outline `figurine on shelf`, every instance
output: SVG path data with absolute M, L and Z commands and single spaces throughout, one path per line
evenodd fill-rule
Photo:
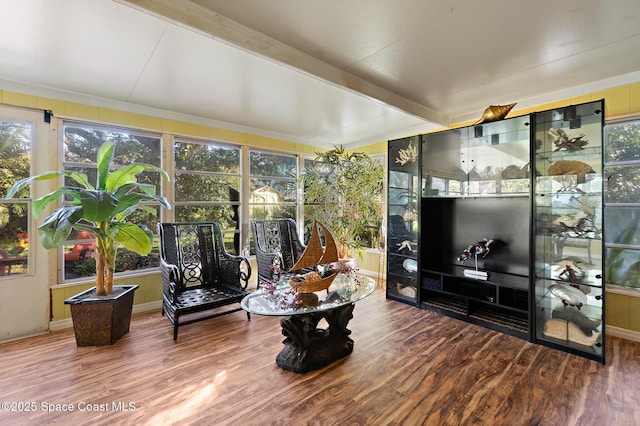
M 409 252 L 412 252 L 412 242 L 408 240 L 405 240 L 400 243 L 396 244 L 399 248 L 396 250 L 399 252 L 403 252 L 401 251 L 405 250 Z
M 481 255 L 484 259 L 489 253 L 491 244 L 495 241 L 492 239 L 485 239 L 470 245 L 464 250 L 462 252 L 457 258 L 458 261 L 463 264 L 470 258 L 474 256 Z
M 564 306 L 573 306 L 580 310 L 582 306 L 587 305 L 587 298 L 584 292 L 572 286 L 567 285 L 558 283 L 559 284 L 554 284 L 549 287 L 551 294 L 560 299 Z
M 587 335 L 579 326 L 572 322 L 557 318 L 551 318 L 544 323 L 543 334 L 546 336 L 562 340 L 566 340 L 586 346 L 600 346 L 598 341 L 602 332 L 594 331 Z
M 584 271 L 581 265 L 585 263 L 581 258 L 574 256 L 570 256 L 565 258 L 564 258 L 557 262 L 556 268 L 560 270 L 558 277 L 561 279 L 569 281 L 576 281 L 584 276 Z
M 398 156 L 395 161 L 397 165 L 398 164 L 402 166 L 409 164 L 412 164 L 416 162 L 418 157 L 418 153 L 417 148 L 410 144 L 407 149 L 399 149 Z
M 556 147 L 554 151 L 558 151 L 564 149 L 570 152 L 583 149 L 589 142 L 586 140 L 584 140 L 585 135 L 581 133 L 576 134 L 568 136 L 564 130 L 560 129 L 550 128 L 547 133 L 555 140 L 553 142 Z

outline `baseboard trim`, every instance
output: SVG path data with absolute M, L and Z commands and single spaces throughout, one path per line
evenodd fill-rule
M 607 325 L 606 330 L 607 335 L 613 336 L 632 341 L 640 342 L 640 332 L 619 327 Z M 135 305 L 133 307 L 133 314 L 162 309 L 162 304 L 161 300 L 147 303 Z M 65 329 L 73 326 L 71 318 L 67 318 L 57 321 L 51 321 L 49 325 L 49 330 L 52 331 Z M 381 278 L 377 272 L 364 270 L 359 270 L 358 272 L 373 278 Z M 25 338 L 27 336 L 21 336 L 19 339 Z
M 638 331 L 630 330 L 610 325 L 606 325 L 606 334 L 612 336 L 617 337 L 631 341 L 640 342 L 640 332 Z
M 160 310 L 162 307 L 162 301 L 154 301 L 146 303 L 134 305 L 132 311 L 133 314 L 151 311 L 154 310 Z M 54 321 L 49 322 L 49 330 L 52 331 L 60 330 L 73 327 L 72 318 L 65 318 L 65 319 Z

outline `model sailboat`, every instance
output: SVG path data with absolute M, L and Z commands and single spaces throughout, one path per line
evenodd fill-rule
M 335 241 L 329 230 L 320 222 L 314 220 L 311 235 L 307 246 L 303 252 L 299 260 L 290 268 L 290 272 L 296 271 L 306 268 L 315 268 L 319 265 L 328 264 L 338 261 L 338 253 Z M 310 293 L 327 289 L 339 273 L 334 271 L 329 276 L 323 277 L 317 272 L 313 271 L 302 275 L 297 275 L 288 282 L 293 287 L 300 293 Z M 318 226 L 322 229 L 325 239 L 325 248 L 323 248 L 319 233 Z

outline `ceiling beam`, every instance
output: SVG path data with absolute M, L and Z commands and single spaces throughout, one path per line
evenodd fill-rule
M 439 112 L 399 95 L 328 63 L 241 24 L 189 0 L 114 0 L 120 3 L 134 6 L 141 10 L 149 12 L 163 19 L 172 21 L 218 40 L 293 68 L 313 77 L 385 104 L 399 110 L 439 125 L 449 125 L 449 118 Z

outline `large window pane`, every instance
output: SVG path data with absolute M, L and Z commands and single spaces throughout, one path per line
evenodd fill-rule
M 250 174 L 253 176 L 291 178 L 295 179 L 297 175 L 297 160 L 296 156 L 271 153 L 255 150 L 250 151 Z
M 30 203 L 26 201 L 13 200 L 9 201 L 0 201 L 0 276 L 23 274 L 28 272 L 29 246 L 29 215 Z M 33 135 L 33 126 L 31 122 L 9 121 L 0 120 L 0 198 L 4 198 L 11 187 L 15 182 L 30 175 L 32 139 Z M 31 197 L 28 186 L 19 192 L 15 197 L 27 199 Z
M 605 242 L 610 243 L 628 246 L 633 245 L 640 247 L 640 207 L 608 207 L 605 211 L 605 221 L 606 225 Z
M 182 222 L 218 221 L 221 227 L 227 250 L 233 254 L 240 254 L 240 222 L 239 213 L 241 204 L 240 189 L 240 166 L 241 156 L 239 147 L 207 141 L 198 141 L 176 140 L 174 144 L 175 170 L 174 182 L 175 210 L 175 220 Z
M 86 174 L 89 182 L 95 186 L 97 177 L 97 154 L 101 145 L 108 141 L 116 142 L 113 164 L 117 167 L 135 163 L 144 163 L 161 167 L 161 139 L 160 135 L 82 123 L 67 122 L 64 126 L 64 147 L 63 169 Z M 63 248 L 62 263 L 64 281 L 95 275 L 94 243 L 90 236 L 73 231 Z M 158 250 L 156 246 L 148 256 L 142 256 L 119 247 L 116 259 L 116 272 L 137 271 L 157 267 L 159 263 Z M 160 208 L 151 202 L 149 211 L 138 209 L 127 219 L 132 223 L 145 225 L 155 233 L 157 224 L 161 219 Z M 159 173 L 146 171 L 138 175 L 138 182 L 155 185 L 157 194 L 161 194 L 161 177 Z M 75 181 L 65 178 L 65 185 L 76 185 Z
M 640 280 L 640 250 L 629 250 L 614 248 L 608 248 L 606 251 L 606 279 L 608 283 L 613 283 L 617 285 L 629 287 L 638 287 Z
M 250 179 L 251 195 L 250 199 L 251 213 L 251 219 L 259 220 L 279 218 L 296 218 L 297 188 L 297 179 L 298 175 L 297 164 L 297 156 L 271 153 L 255 150 L 251 150 L 250 155 Z
M 640 119 L 606 125 L 605 132 L 605 236 L 606 257 L 605 261 L 606 271 L 605 275 L 607 283 L 631 287 L 640 287 Z
M 121 166 L 133 163 L 146 163 L 160 167 L 160 135 L 147 134 L 121 129 L 85 124 L 66 123 L 64 129 L 64 157 L 63 161 L 67 164 L 74 163 L 84 163 L 95 164 L 98 151 L 101 145 L 107 141 L 117 142 L 112 164 Z
M 633 121 L 606 125 L 605 130 L 605 139 L 606 143 L 605 156 L 605 163 L 629 161 L 640 161 L 640 121 Z
M 223 146 L 212 143 L 192 142 L 178 140 L 174 143 L 175 159 L 175 167 L 176 171 L 182 170 L 201 171 L 206 171 L 220 173 L 227 173 L 236 175 L 240 175 L 240 150 L 236 147 Z
M 11 275 L 28 273 L 29 238 L 28 231 L 29 210 L 30 204 L 26 202 L 10 201 L 0 200 L 0 277 Z
M 201 203 L 197 204 L 189 204 L 176 206 L 175 211 L 175 222 L 203 222 L 218 221 L 223 231 L 234 231 L 236 226 L 236 222 L 233 218 L 235 214 L 234 208 L 228 204 L 212 204 L 208 205 Z
M 640 164 L 636 166 L 606 167 L 606 176 L 605 201 L 608 203 L 635 203 L 640 202 Z
M 175 180 L 175 197 L 176 201 L 231 201 L 231 197 L 230 193 L 237 192 L 240 186 L 240 178 L 237 176 L 221 176 L 193 174 L 176 173 Z

